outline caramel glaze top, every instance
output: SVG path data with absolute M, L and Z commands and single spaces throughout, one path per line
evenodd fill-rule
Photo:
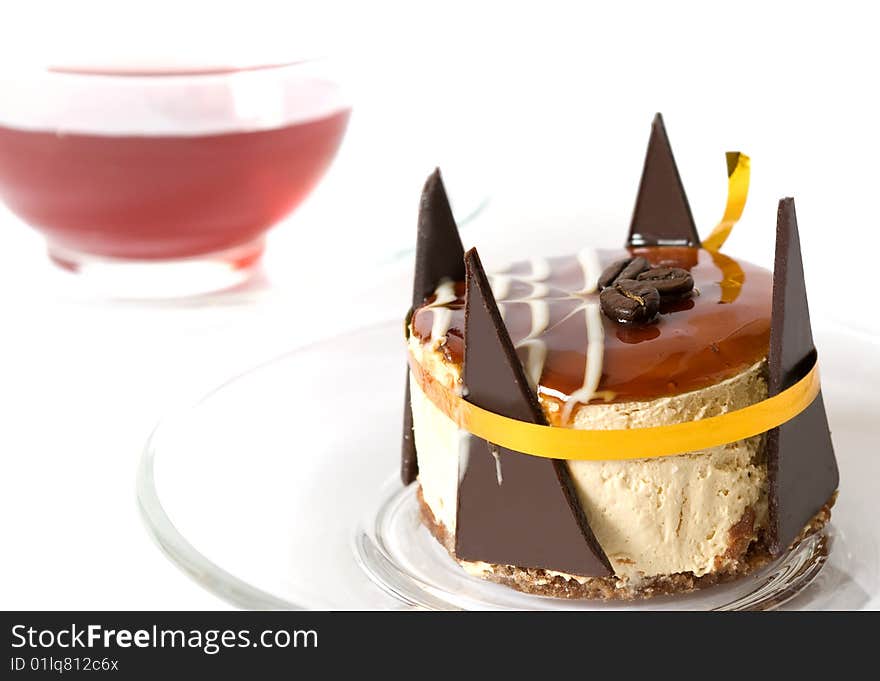
M 767 355 L 769 345 L 772 275 L 767 270 L 719 253 L 696 248 L 663 246 L 596 251 L 593 256 L 601 271 L 613 261 L 633 255 L 645 256 L 651 264 L 688 268 L 696 285 L 692 297 L 661 305 L 659 317 L 648 325 L 622 325 L 598 313 L 604 333 L 601 371 L 598 386 L 589 402 L 622 402 L 652 399 L 701 389 L 737 375 Z M 504 321 L 522 362 L 527 365 L 530 340 L 540 340 L 547 355 L 539 366 L 538 393 L 545 399 L 564 402 L 584 386 L 588 343 L 587 307 L 598 304 L 598 293 L 581 293 L 594 286 L 599 272 L 591 272 L 589 283 L 582 258 L 574 255 L 517 263 L 490 278 Z M 449 310 L 447 338 L 440 347 L 447 361 L 460 365 L 463 358 L 464 304 L 464 282 L 455 282 L 453 301 L 439 305 Z M 436 294 L 413 313 L 412 333 L 426 344 L 431 340 Z M 533 319 L 546 319 L 545 327 L 536 334 Z

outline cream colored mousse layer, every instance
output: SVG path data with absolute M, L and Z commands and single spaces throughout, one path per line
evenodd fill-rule
M 410 371 L 410 386 L 414 436 L 419 470 L 418 479 L 425 503 L 431 510 L 437 523 L 443 524 L 453 538 L 456 526 L 459 475 L 467 461 L 466 447 L 468 442 L 468 433 L 462 430 L 426 397 Z M 423 346 L 417 338 L 410 336 L 409 347 L 411 354 L 438 381 L 448 389 L 460 392 L 460 373 L 457 367 L 446 362 L 439 353 Z
M 720 570 L 739 555 L 727 555 L 742 550 L 742 532 L 730 532 L 748 514 L 754 513 L 754 533 L 767 525 L 767 469 L 763 454 L 763 435 L 721 446 L 671 457 L 618 461 L 570 461 L 572 479 L 593 532 L 606 553 L 622 586 L 637 586 L 642 578 L 690 572 L 697 576 Z M 761 401 L 767 394 L 765 362 L 759 362 L 737 376 L 699 391 L 641 402 L 581 405 L 574 413 L 572 427 L 586 429 L 636 428 L 679 423 L 718 415 Z M 420 482 L 424 499 L 434 516 L 454 537 L 459 476 L 467 460 L 461 453 L 468 437 L 425 396 L 411 375 L 411 397 Z M 418 363 L 449 389 L 460 390 L 459 368 L 444 360 L 442 354 L 411 336 L 408 348 Z M 461 563 L 469 572 L 484 575 L 493 568 L 488 563 Z M 548 414 L 560 408 L 557 402 L 541 400 Z M 586 577 L 553 572 L 571 580 L 584 581 Z

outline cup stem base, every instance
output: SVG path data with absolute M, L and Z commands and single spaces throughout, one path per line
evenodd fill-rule
M 137 260 L 99 256 L 80 252 L 49 242 L 48 255 L 55 264 L 75 276 L 78 283 L 100 295 L 118 299 L 156 300 L 190 297 L 223 291 L 240 285 L 247 281 L 257 269 L 265 246 L 265 239 L 261 236 L 253 241 L 220 251 L 186 258 L 163 260 Z

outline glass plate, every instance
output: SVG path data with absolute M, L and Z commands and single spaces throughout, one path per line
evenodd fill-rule
M 228 381 L 193 406 L 160 423 L 147 444 L 138 473 L 137 496 L 148 529 L 168 557 L 203 586 L 233 604 L 247 608 L 379 609 L 383 608 L 652 609 L 851 609 L 880 607 L 877 479 L 880 468 L 874 442 L 880 399 L 874 387 L 880 383 L 876 344 L 835 327 L 816 334 L 822 357 L 823 388 L 841 470 L 841 493 L 827 533 L 808 539 L 771 566 L 742 580 L 681 596 L 626 603 L 558 600 L 524 594 L 465 575 L 419 523 L 413 488 L 404 489 L 397 478 L 405 365 L 399 321 L 368 328 L 293 351 Z

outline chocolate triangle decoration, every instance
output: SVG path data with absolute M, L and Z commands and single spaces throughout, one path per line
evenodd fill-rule
M 470 249 L 464 259 L 466 265 L 464 362 L 462 371 L 467 401 L 509 418 L 536 424 L 548 425 L 537 397 L 528 382 L 524 370 L 502 319 L 488 280 L 476 249 Z
M 578 500 L 565 462 L 539 458 L 506 449 L 471 435 L 467 444 L 467 456 L 462 458 L 458 499 L 455 552 L 458 558 L 521 567 L 550 569 L 586 576 L 607 576 L 612 574 L 611 565 L 592 532 Z M 507 417 L 538 424 L 547 424 L 536 395 L 529 385 L 501 316 L 476 250 L 472 249 L 464 258 L 467 266 L 463 379 L 466 401 Z
M 839 476 L 821 391 L 811 405 L 793 419 L 768 432 L 767 445 L 770 492 L 770 545 L 772 554 L 777 555 L 787 548 L 833 495 L 838 486 Z M 813 366 L 816 356 L 812 335 L 794 200 L 786 197 L 778 205 L 776 247 L 772 299 L 772 319 L 769 356 L 769 395 L 773 396 L 786 389 L 802 378 Z
M 427 178 L 421 195 L 418 221 L 412 305 L 410 314 L 435 292 L 442 280 L 463 281 L 465 276 L 464 251 L 439 168 Z M 415 480 L 418 474 L 418 463 L 412 427 L 412 413 L 409 382 L 407 372 L 401 452 L 401 478 L 404 485 L 408 485 Z
M 448 199 L 439 169 L 435 169 L 426 182 L 421 196 L 416 249 L 413 297 L 412 304 L 415 309 L 433 294 L 442 280 L 463 281 L 465 277 L 464 250 Z
M 409 369 L 407 368 L 406 377 L 401 454 L 401 465 L 400 472 L 402 484 L 407 485 L 416 480 L 418 473 L 418 465 L 415 445 L 410 388 Z
M 627 242 L 628 246 L 657 245 L 700 246 L 700 241 L 685 192 L 673 155 L 661 114 L 657 113 L 652 124 L 652 129 Z

